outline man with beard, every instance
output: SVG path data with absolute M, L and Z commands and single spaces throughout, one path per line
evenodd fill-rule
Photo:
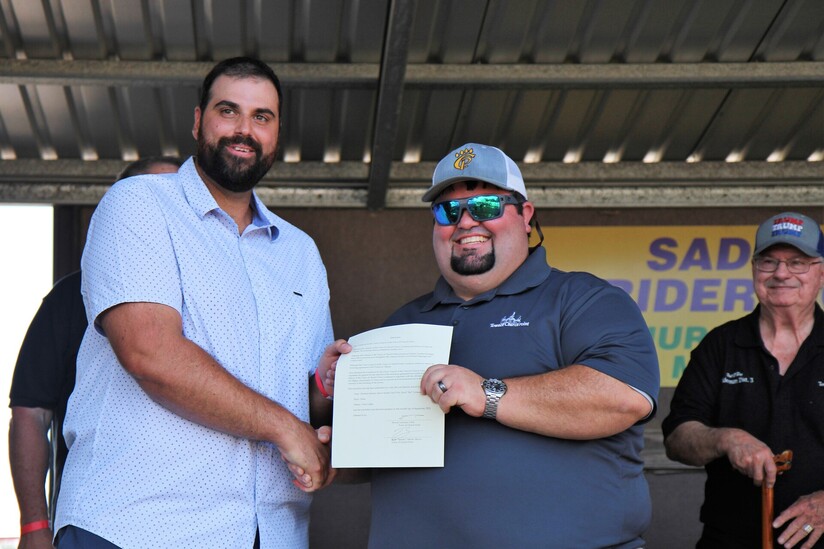
M 252 58 L 233 58 L 217 64 L 204 80 L 200 104 L 195 108 L 193 134 L 197 141 L 197 156 L 188 160 L 175 175 L 131 177 L 110 189 L 92 217 L 82 261 L 82 289 L 89 325 L 78 355 L 76 388 L 70 399 L 64 432 L 69 448 L 55 526 L 58 547 L 307 547 L 310 493 L 330 483 L 328 426 L 316 432 L 309 419 L 328 425 L 331 404 L 321 395 L 311 376 L 332 337 L 326 274 L 315 244 L 307 235 L 268 211 L 252 190 L 274 161 L 279 137 L 282 92 L 278 78 L 267 65 Z
M 660 383 L 655 348 L 639 309 L 625 292 L 587 273 L 567 273 L 548 267 L 544 247 L 529 248 L 529 234 L 539 227 L 520 172 L 515 163 L 497 148 L 469 142 L 453 151 L 438 163 L 424 201 L 432 201 L 434 254 L 441 274 L 433 292 L 414 300 L 391 315 L 386 325 L 418 323 L 454 326 L 449 364 L 432 365 L 423 376 L 419 388 L 447 413 L 444 468 L 377 468 L 371 471 L 372 506 L 370 547 L 498 548 L 503 547 L 615 547 L 636 549 L 644 544 L 641 536 L 650 521 L 651 505 L 640 453 L 643 444 L 642 423 L 652 417 Z M 323 379 L 334 379 L 323 365 Z
M 756 309 L 742 318 L 725 323 L 709 332 L 694 350 L 672 398 L 670 413 L 662 424 L 665 445 L 669 458 L 706 469 L 705 498 L 699 515 L 704 527 L 696 547 L 703 549 L 743 549 L 761 546 L 762 529 L 773 533 L 775 547 L 823 548 L 824 542 L 824 409 L 821 402 L 824 383 L 824 313 L 817 302 L 824 287 L 824 235 L 818 222 L 797 212 L 783 212 L 769 217 L 757 228 L 752 263 L 753 288 L 758 301 Z M 772 524 L 762 524 L 762 484 L 773 488 L 775 517 Z M 778 478 L 774 456 L 788 449 L 793 451 L 791 469 Z

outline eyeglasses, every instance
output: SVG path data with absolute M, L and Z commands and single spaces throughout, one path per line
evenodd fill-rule
M 444 201 L 432 204 L 432 212 L 437 223 L 441 225 L 456 225 L 462 217 L 464 210 L 468 211 L 470 215 L 475 221 L 482 222 L 497 219 L 503 215 L 506 204 L 517 204 L 521 202 L 517 197 L 510 195 L 481 195 L 468 198 Z
M 753 263 L 758 271 L 771 273 L 777 271 L 780 263 L 784 263 L 791 274 L 803 274 L 808 272 L 812 265 L 823 263 L 820 261 L 810 261 L 800 258 L 795 258 L 787 260 L 780 260 L 768 257 L 758 257 L 753 259 Z

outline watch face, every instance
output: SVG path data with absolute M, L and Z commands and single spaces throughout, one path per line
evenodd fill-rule
M 507 387 L 503 381 L 496 379 L 488 379 L 483 382 L 484 388 L 495 393 L 504 393 Z

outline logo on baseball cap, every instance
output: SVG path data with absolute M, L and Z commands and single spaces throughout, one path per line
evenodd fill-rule
M 791 245 L 810 257 L 824 257 L 824 236 L 818 223 L 812 219 L 802 214 L 794 212 L 783 212 L 769 218 L 757 228 L 754 255 L 757 255 L 773 245 L 780 244 Z
M 496 147 L 474 143 L 467 143 L 452 151 L 439 162 L 434 172 L 430 189 L 423 196 L 423 201 L 431 202 L 446 188 L 456 182 L 472 180 L 485 182 L 505 190 L 519 193 L 524 199 L 528 198 L 521 172 L 513 160 Z

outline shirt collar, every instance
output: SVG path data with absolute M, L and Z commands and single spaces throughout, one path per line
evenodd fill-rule
M 221 209 L 206 185 L 201 178 L 195 166 L 194 157 L 190 157 L 180 168 L 178 172 L 186 199 L 189 204 L 198 216 L 202 219 L 209 213 Z M 259 229 L 266 229 L 271 240 L 276 239 L 280 230 L 275 226 L 274 221 L 269 215 L 269 211 L 253 190 L 251 204 L 253 212 L 252 224 Z
M 541 246 L 532 251 L 521 265 L 499 286 L 477 296 L 466 302 L 455 294 L 452 288 L 442 275 L 438 280 L 431 297 L 423 306 L 422 311 L 429 311 L 439 304 L 469 304 L 492 300 L 496 295 L 514 295 L 540 285 L 549 277 L 551 270 L 547 262 L 545 249 Z

